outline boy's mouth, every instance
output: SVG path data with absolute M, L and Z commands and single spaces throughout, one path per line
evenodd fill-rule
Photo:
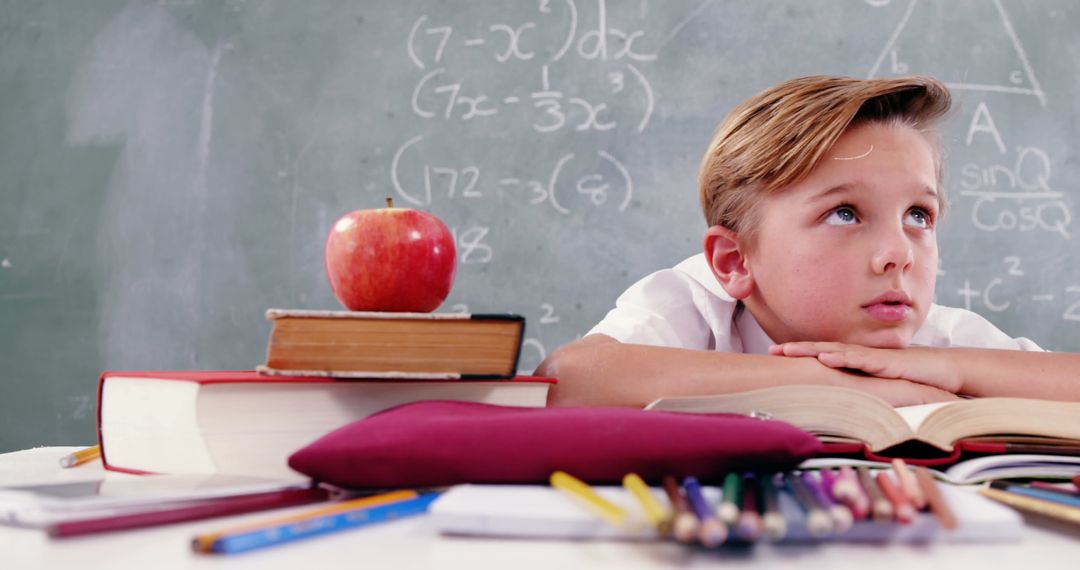
M 861 307 L 874 318 L 878 320 L 892 322 L 904 320 L 911 314 L 912 310 L 910 297 L 902 291 L 889 291 L 879 296 L 870 302 Z

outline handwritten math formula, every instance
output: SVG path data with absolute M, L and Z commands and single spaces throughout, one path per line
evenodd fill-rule
M 1054 188 L 1052 182 L 1052 164 L 1047 152 L 1036 146 L 1017 146 L 1010 152 L 1000 131 L 996 126 L 986 102 L 980 102 L 973 115 L 967 132 L 966 143 L 970 147 L 977 136 L 987 139 L 998 152 L 985 153 L 986 158 L 981 163 L 969 162 L 961 165 L 959 175 L 959 195 L 963 201 L 971 200 L 970 222 L 974 228 L 982 232 L 1045 232 L 1069 241 L 1073 214 L 1064 192 Z
M 654 109 L 653 87 L 639 65 L 656 60 L 656 54 L 644 52 L 637 44 L 647 34 L 643 29 L 624 31 L 609 22 L 605 0 L 597 1 L 595 24 L 588 29 L 580 24 L 577 4 L 572 0 L 555 3 L 543 0 L 538 3 L 535 20 L 478 24 L 466 32 L 451 25 L 434 21 L 427 15 L 418 16 L 407 37 L 408 57 L 422 74 L 415 84 L 410 98 L 412 112 L 421 118 L 466 122 L 474 119 L 503 116 L 538 133 L 552 133 L 567 129 L 578 131 L 608 131 L 626 125 L 638 134 L 646 130 Z M 497 93 L 491 86 L 468 78 L 467 69 L 453 69 L 453 59 L 462 52 L 480 52 L 481 60 L 493 65 L 526 65 L 536 73 L 532 85 L 512 85 Z M 567 66 L 558 64 L 563 59 L 595 64 L 590 75 L 596 75 L 596 81 L 582 81 L 579 73 L 569 77 L 558 75 Z M 590 86 L 590 92 L 573 92 L 560 84 L 566 80 L 575 87 Z
M 519 140 L 544 145 L 545 136 L 574 137 L 580 135 L 634 136 L 646 132 L 654 111 L 655 92 L 644 70 L 657 57 L 647 46 L 652 39 L 645 30 L 614 23 L 605 0 L 590 3 L 588 14 L 582 15 L 576 0 L 543 1 L 513 20 L 446 22 L 427 14 L 418 15 L 409 29 L 404 47 L 417 76 L 409 98 L 409 110 L 424 122 L 434 122 L 441 133 L 470 128 L 470 124 L 485 121 L 484 129 L 500 129 Z M 417 133 L 397 146 L 390 165 L 390 183 L 397 196 L 412 207 L 427 208 L 449 201 L 467 204 L 496 199 L 513 201 L 558 216 L 567 216 L 582 208 L 624 212 L 634 197 L 634 180 L 624 161 L 600 141 L 584 150 L 570 151 L 530 161 L 529 172 L 521 172 L 520 160 L 487 161 L 511 165 L 508 171 L 473 158 L 447 159 L 445 145 Z M 502 242 L 489 224 L 454 228 L 460 250 L 459 261 L 466 264 L 488 264 L 498 257 L 491 244 Z M 486 69 L 515 66 L 513 77 L 533 77 L 532 83 L 499 83 L 500 74 L 470 74 L 477 61 Z M 501 145 L 493 142 L 488 152 L 470 148 L 473 155 L 497 155 Z
M 1041 289 L 1027 281 L 1027 265 L 1020 256 L 1007 256 L 1002 259 L 1000 264 L 989 278 L 979 279 L 964 278 L 962 286 L 951 292 L 959 297 L 963 308 L 979 312 L 1002 313 L 1009 311 L 1032 311 L 1036 309 L 1046 309 L 1066 321 L 1080 324 L 1080 283 L 1047 285 Z

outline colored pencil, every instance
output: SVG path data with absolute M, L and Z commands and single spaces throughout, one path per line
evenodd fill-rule
M 876 474 L 875 481 L 888 501 L 892 504 L 892 509 L 895 520 L 902 523 L 907 524 L 913 522 L 916 515 L 916 510 L 897 482 L 885 471 L 881 471 Z
M 672 506 L 674 513 L 672 524 L 672 534 L 677 541 L 684 543 L 689 543 L 694 541 L 698 534 L 699 520 L 692 510 L 677 481 L 673 475 L 665 475 L 662 479 L 662 484 Z
M 870 499 L 864 490 L 854 469 L 850 466 L 841 466 L 833 485 L 833 496 L 841 503 L 847 506 L 856 520 L 866 519 L 870 511 Z
M 978 491 L 981 495 L 1018 509 L 1075 524 L 1080 524 L 1080 509 L 1033 497 L 993 488 L 986 488 Z
M 741 480 L 739 473 L 732 472 L 727 474 L 723 482 L 723 495 L 719 506 L 717 510 L 717 515 L 721 521 L 727 525 L 731 525 L 735 523 L 739 515 L 740 492 Z
M 833 523 L 830 516 L 817 502 L 798 474 L 786 473 L 785 480 L 795 499 L 806 515 L 806 527 L 810 535 L 816 538 L 828 536 L 833 533 Z
M 550 477 L 550 485 L 563 492 L 590 511 L 598 515 L 617 528 L 623 528 L 627 525 L 628 514 L 625 510 L 600 496 L 586 483 L 563 471 L 554 471 Z
M 646 518 L 661 536 L 670 533 L 671 521 L 671 513 L 661 505 L 645 482 L 636 473 L 629 473 L 623 477 L 623 486 L 628 489 L 638 502 Z
M 60 522 L 48 527 L 48 533 L 55 538 L 63 538 L 105 532 L 162 525 L 294 506 L 328 500 L 329 493 L 320 487 L 306 489 L 291 489 L 201 501 L 174 508 L 88 519 Z
M 835 501 L 840 502 L 840 501 L 835 492 L 835 485 L 838 479 L 837 472 L 830 468 L 823 468 L 818 471 L 823 490 Z
M 255 527 L 236 531 L 224 531 L 196 537 L 191 544 L 196 552 L 211 554 L 233 554 L 277 545 L 303 539 L 394 520 L 427 512 L 430 503 L 438 497 L 437 493 L 418 495 L 413 492 L 395 492 L 342 503 L 336 510 L 332 507 L 317 510 L 307 514 L 265 522 Z M 347 503 L 353 504 L 353 508 L 341 509 Z
M 749 473 L 744 475 L 742 482 L 742 502 L 739 516 L 737 519 L 733 530 L 736 537 L 748 543 L 756 542 L 762 534 L 762 519 L 759 513 L 761 493 L 755 476 Z
M 701 522 L 699 528 L 698 538 L 702 545 L 708 547 L 720 546 L 728 537 L 728 528 L 714 513 L 713 509 L 708 503 L 702 494 L 700 484 L 695 477 L 685 477 L 683 485 L 688 501 Z
M 82 465 L 96 459 L 101 457 L 100 445 L 95 445 L 78 451 L 71 453 L 60 458 L 59 463 L 62 468 L 70 468 Z
M 856 471 L 862 488 L 868 495 L 870 504 L 870 510 L 875 520 L 882 521 L 892 520 L 894 516 L 893 508 L 893 504 L 885 497 L 867 468 L 864 466 L 859 466 Z
M 763 533 L 766 539 L 773 542 L 781 540 L 787 535 L 787 521 L 780 512 L 778 491 L 774 476 L 765 475 L 760 478 L 760 485 L 761 495 L 764 512 L 762 519 Z
M 802 480 L 820 507 L 828 513 L 833 523 L 833 532 L 839 534 L 847 531 L 853 526 L 854 518 L 849 508 L 836 502 L 834 498 L 827 492 L 821 480 L 815 477 L 813 472 L 805 470 L 802 474 Z
M 957 520 L 952 510 L 941 491 L 938 483 L 924 466 L 915 468 L 915 475 L 923 492 L 932 513 L 938 521 L 940 526 L 946 530 L 952 530 L 958 526 Z
M 913 472 L 902 459 L 897 458 L 892 461 L 893 469 L 902 490 L 915 509 L 922 510 L 927 507 L 927 501 Z
M 991 483 L 991 487 L 997 489 L 1028 496 L 1076 508 L 1080 508 L 1080 496 L 1021 485 L 1013 484 L 1003 481 L 995 481 Z
M 1043 481 L 1032 481 L 1028 484 L 1034 488 L 1042 489 L 1062 493 L 1073 496 L 1080 496 L 1080 492 L 1071 487 L 1056 484 Z

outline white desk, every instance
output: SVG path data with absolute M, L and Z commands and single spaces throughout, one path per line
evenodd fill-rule
M 817 546 L 760 546 L 744 551 L 708 551 L 667 543 L 568 542 L 440 537 L 420 517 L 322 537 L 245 554 L 226 557 L 195 555 L 188 549 L 191 536 L 249 520 L 265 519 L 268 513 L 255 514 L 61 540 L 50 540 L 42 531 L 0 526 L 0 568 L 7 570 L 54 569 L 165 570 L 177 568 L 228 568 L 318 570 L 336 568 L 362 569 L 469 568 L 568 570 L 574 568 L 631 570 L 637 568 L 703 568 L 744 566 L 774 569 L 793 568 L 874 570 L 888 568 L 939 568 L 962 569 L 1017 568 L 1032 570 L 1075 567 L 1080 558 L 1080 532 L 1031 520 L 1022 542 L 1003 544 L 946 545 L 853 545 L 836 543 Z M 49 481 L 70 481 L 100 477 L 102 470 L 97 464 L 66 470 L 57 467 L 57 459 L 74 448 L 43 448 L 0 455 L 0 486 Z

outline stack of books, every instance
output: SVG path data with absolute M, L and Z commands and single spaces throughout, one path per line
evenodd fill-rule
M 543 407 L 553 379 L 516 375 L 524 328 L 524 317 L 508 314 L 480 315 L 427 313 L 383 313 L 336 311 L 294 311 L 270 309 L 266 317 L 273 323 L 266 361 L 255 370 L 235 371 L 104 372 L 99 381 L 98 431 L 103 463 L 107 469 L 135 473 L 221 473 L 303 479 L 287 466 L 288 455 L 330 431 L 390 407 L 422 400 L 457 400 L 512 406 Z

